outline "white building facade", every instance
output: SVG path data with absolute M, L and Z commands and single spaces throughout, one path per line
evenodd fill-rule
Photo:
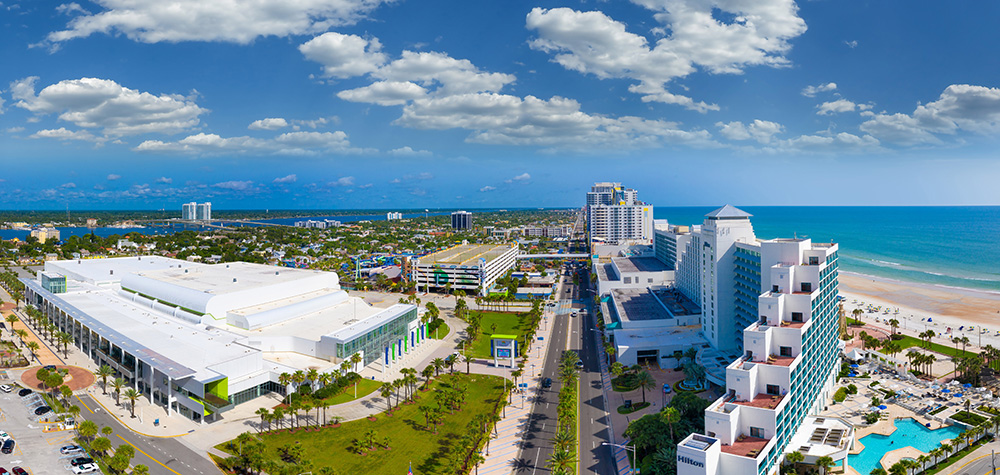
M 754 258 L 759 259 L 759 286 L 762 290 L 756 297 L 757 320 L 742 330 L 742 356 L 726 368 L 726 393 L 705 410 L 705 434 L 691 434 L 677 445 L 677 469 L 679 475 L 754 474 L 775 474 L 791 439 L 809 414 L 821 411 L 835 381 L 838 357 L 838 306 L 837 302 L 838 248 L 836 244 L 816 244 L 807 239 L 782 239 L 738 244 L 734 252 L 735 268 L 742 274 L 753 268 Z M 743 282 L 754 282 L 754 276 L 734 279 L 736 288 Z M 736 211 L 728 210 L 719 216 L 737 217 Z M 716 222 L 714 227 L 715 233 L 727 227 Z
M 653 236 L 653 207 L 638 200 L 637 190 L 622 188 L 621 183 L 595 183 L 587 194 L 587 207 L 588 229 L 591 240 L 617 243 L 625 241 L 650 241 Z
M 518 253 L 518 246 L 509 244 L 489 245 L 463 244 L 414 259 L 412 270 L 412 281 L 416 283 L 416 289 L 444 289 L 449 287 L 453 290 L 462 290 L 469 294 L 486 295 L 498 279 L 514 267 Z

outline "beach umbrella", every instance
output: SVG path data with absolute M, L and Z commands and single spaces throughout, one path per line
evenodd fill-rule
M 971 383 L 964 383 L 963 386 L 965 388 L 970 388 L 972 387 Z
M 887 408 L 887 406 L 885 405 L 880 405 L 879 404 L 878 409 L 882 410 L 886 410 Z
M 951 391 L 950 389 L 946 388 L 945 388 L 941 391 L 945 393 L 950 393 Z
M 861 367 L 857 364 L 852 364 L 848 367 L 853 368 L 858 368 Z
M 959 398 L 964 396 L 963 393 L 956 393 L 955 392 L 954 397 Z

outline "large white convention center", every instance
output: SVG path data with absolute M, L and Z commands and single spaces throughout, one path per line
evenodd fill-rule
M 420 323 L 416 306 L 401 303 L 378 309 L 342 290 L 336 273 L 238 262 L 211 265 L 153 256 L 47 262 L 38 280 L 26 280 L 25 301 L 43 311 L 60 329 L 73 335 L 76 346 L 98 364 L 106 364 L 157 405 L 202 423 L 216 420 L 220 412 L 269 392 L 285 393 L 286 388 L 278 383 L 280 374 L 313 367 L 322 372 L 335 372 L 341 362 L 359 353 L 364 364 L 387 369 L 425 340 L 426 325 Z

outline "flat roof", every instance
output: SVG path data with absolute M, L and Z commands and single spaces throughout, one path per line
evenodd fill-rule
M 324 273 L 323 271 L 280 267 L 242 262 L 227 263 L 211 265 L 206 264 L 181 268 L 175 267 L 135 272 L 137 275 L 186 288 L 215 295 L 220 295 L 289 282 Z
M 92 283 L 103 282 L 118 282 L 126 275 L 137 272 L 162 270 L 177 266 L 192 269 L 205 266 L 205 264 L 195 263 L 158 256 L 140 256 L 136 257 L 127 257 L 92 259 L 80 259 L 49 261 L 44 264 L 45 271 L 63 274 L 76 280 L 80 280 Z
M 667 266 L 655 258 L 651 257 L 618 257 L 611 259 L 621 272 L 633 273 L 636 272 L 660 272 L 670 270 Z
M 218 329 L 207 329 L 204 325 L 187 323 L 171 317 L 145 306 L 141 307 L 122 297 L 115 291 L 90 284 L 80 284 L 80 290 L 46 296 L 75 319 L 125 351 L 150 364 L 158 370 L 176 379 L 193 376 L 200 380 L 213 378 L 219 375 L 206 367 L 259 351 L 236 343 L 240 336 Z M 43 290 L 37 281 L 25 279 L 24 283 L 37 291 Z
M 611 291 L 616 312 L 622 322 L 630 321 L 635 322 L 640 321 L 665 320 L 680 316 L 696 315 L 701 313 L 700 308 L 675 289 L 645 289 L 615 289 Z
M 468 244 L 456 246 L 427 255 L 419 258 L 419 265 L 424 266 L 442 265 L 469 266 L 479 266 L 479 259 L 484 259 L 488 263 L 492 261 L 512 249 L 514 245 Z
M 699 325 L 689 327 L 653 328 L 632 329 L 634 330 L 620 329 L 614 331 L 615 343 L 620 346 L 626 346 L 632 349 L 648 348 L 669 346 L 676 347 L 697 347 L 703 344 L 707 344 L 707 341 L 701 333 Z

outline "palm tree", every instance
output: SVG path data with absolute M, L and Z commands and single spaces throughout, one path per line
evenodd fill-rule
M 392 409 L 391 399 L 390 397 L 393 391 L 392 384 L 387 382 L 380 386 L 379 391 L 380 389 L 380 395 L 386 400 L 387 404 L 387 411 Z
M 869 475 L 888 475 L 886 471 L 881 467 L 877 467 L 871 471 Z
M 797 451 L 793 451 L 788 453 L 785 457 L 785 461 L 790 465 L 794 466 L 795 464 L 800 463 L 804 460 L 804 456 L 801 452 Z
M 561 430 L 555 434 L 553 438 L 553 442 L 557 450 L 568 451 L 572 448 L 575 443 L 575 436 L 571 431 L 567 430 Z
M 121 389 L 126 386 L 126 382 L 121 378 L 115 378 L 112 382 L 112 387 L 114 390 L 116 398 L 116 405 L 120 405 L 120 400 L 119 398 L 121 393 Z
M 815 465 L 821 469 L 821 475 L 825 475 L 829 469 L 831 467 L 835 464 L 832 458 L 828 456 L 823 456 L 816 459 Z
M 268 418 L 271 414 L 269 410 L 265 406 L 255 411 L 255 414 L 259 415 L 261 419 L 261 425 L 259 429 L 259 433 L 263 431 L 264 424 Z
M 25 338 L 27 338 L 28 332 L 24 329 L 18 329 L 13 332 L 20 338 L 21 344 L 25 344 L 24 343 Z
M 660 413 L 661 420 L 668 425 L 670 432 L 670 438 L 673 443 L 674 439 L 673 424 L 674 424 L 680 421 L 680 413 L 678 409 L 672 406 L 668 406 L 663 409 Z
M 14 332 L 14 323 L 18 321 L 19 319 L 16 315 L 12 314 L 9 315 L 5 317 L 5 319 L 10 325 L 10 330 Z
M 637 380 L 638 384 L 642 391 L 643 399 L 643 403 L 646 404 L 646 399 L 645 394 L 646 390 L 653 390 L 656 386 L 656 382 L 654 378 L 646 371 L 641 371 L 637 376 Z
M 106 395 L 107 379 L 114 374 L 113 370 L 110 366 L 106 365 L 101 365 L 98 370 L 93 373 L 100 378 L 101 378 L 102 382 L 102 386 L 103 394 Z
M 68 345 L 74 341 L 74 338 L 68 333 L 64 332 L 60 332 L 56 335 L 59 343 L 63 345 L 64 356 L 68 358 Z
M 358 372 L 359 372 L 358 364 L 362 363 L 363 359 L 359 353 L 355 353 L 350 357 L 350 361 L 354 367 L 353 366 L 353 371 L 357 373 Z
M 892 331 L 892 335 L 895 335 L 900 322 L 896 319 L 891 319 L 889 322 Z
M 37 341 L 29 341 L 24 345 L 29 349 L 30 359 L 37 359 L 35 352 L 41 347 Z
M 134 412 L 135 410 L 136 402 L 142 395 L 140 392 L 133 388 L 128 388 L 123 394 L 128 401 L 129 399 L 131 416 L 133 419 L 135 416 Z
M 571 452 L 564 450 L 556 450 L 551 456 L 548 461 L 548 466 L 554 475 L 569 475 L 571 469 L 576 461 Z

